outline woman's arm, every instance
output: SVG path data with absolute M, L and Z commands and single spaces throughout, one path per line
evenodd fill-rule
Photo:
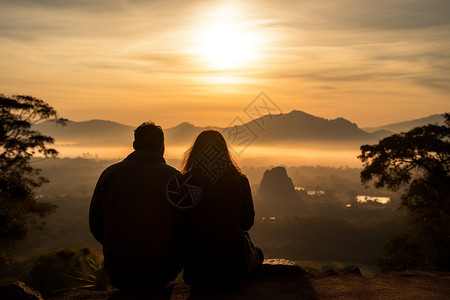
M 248 179 L 245 176 L 243 180 L 244 182 L 244 203 L 243 203 L 240 215 L 240 224 L 243 230 L 246 231 L 250 230 L 254 223 L 254 219 L 255 213 L 254 208 L 251 191 Z

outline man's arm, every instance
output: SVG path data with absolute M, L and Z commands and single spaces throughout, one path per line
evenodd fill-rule
M 91 232 L 95 239 L 103 245 L 103 218 L 104 186 L 105 184 L 104 175 L 102 174 L 99 179 L 95 188 L 92 198 L 90 206 L 89 215 L 89 224 Z

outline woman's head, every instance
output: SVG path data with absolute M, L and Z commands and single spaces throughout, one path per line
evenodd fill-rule
M 217 176 L 219 177 L 225 174 L 240 174 L 240 170 L 234 162 L 228 149 L 227 143 L 221 133 L 215 130 L 205 130 L 199 134 L 191 148 L 187 150 L 181 167 L 181 172 L 184 174 L 189 172 L 193 172 L 212 177 Z

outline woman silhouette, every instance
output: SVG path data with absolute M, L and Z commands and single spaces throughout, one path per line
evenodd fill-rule
M 248 180 L 233 161 L 224 138 L 217 130 L 207 130 L 200 133 L 192 146 L 186 153 L 182 164 L 181 173 L 198 177 L 202 184 L 202 197 L 195 206 L 186 211 L 186 229 L 184 279 L 186 283 L 211 287 L 216 286 L 235 286 L 243 283 L 248 277 L 262 262 L 263 258 L 262 251 L 256 248 L 251 241 L 247 232 L 253 226 L 255 213 Z

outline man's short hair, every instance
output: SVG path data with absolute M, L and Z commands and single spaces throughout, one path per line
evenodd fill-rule
M 134 143 L 134 147 L 136 150 L 141 149 L 148 149 L 157 151 L 161 150 L 164 143 L 164 136 L 161 126 L 156 125 L 152 122 L 144 122 L 138 127 L 134 130 L 134 136 L 135 140 Z

